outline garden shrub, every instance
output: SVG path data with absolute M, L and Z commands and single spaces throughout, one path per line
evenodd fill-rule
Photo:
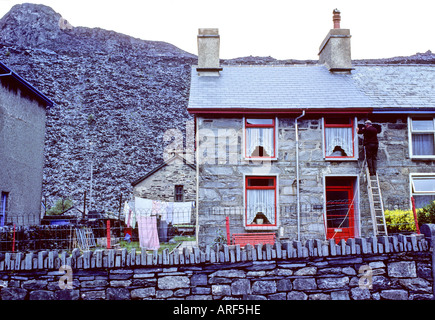
M 49 216 L 56 215 L 60 215 L 73 206 L 73 202 L 69 199 L 58 199 L 55 204 L 56 205 L 52 206 L 48 211 L 47 209 L 46 215 L 51 215 Z
M 430 204 L 422 208 L 417 210 L 418 216 L 418 221 L 420 226 L 423 224 L 430 224 L 428 223 L 434 224 L 435 222 L 435 201 L 432 201 Z
M 415 221 L 414 220 L 414 216 L 412 210 L 402 210 L 399 209 L 395 210 L 385 210 L 385 218 L 387 226 L 388 233 L 401 233 L 412 232 L 416 231 Z

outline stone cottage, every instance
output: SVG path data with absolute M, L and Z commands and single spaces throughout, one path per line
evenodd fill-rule
M 46 108 L 53 106 L 53 102 L 16 73 L 0 62 L 0 187 L 1 196 L 0 203 L 0 226 L 10 223 L 14 223 L 18 225 L 39 224 L 41 208 L 45 132 Z
M 182 155 L 175 153 L 172 156 L 155 168 L 150 171 L 146 174 L 138 179 L 132 182 L 133 190 L 133 196 L 149 199 L 171 202 L 181 202 L 196 201 L 196 168 L 195 164 L 191 163 Z
M 334 26 L 320 45 L 318 65 L 254 66 L 228 66 L 220 64 L 218 29 L 198 29 L 198 65 L 192 68 L 188 110 L 195 118 L 197 139 L 196 162 L 198 166 L 198 203 L 197 208 L 200 244 L 210 244 L 218 228 L 225 228 L 224 220 L 229 217 L 230 233 L 272 233 L 279 239 L 346 239 L 350 237 L 366 237 L 376 233 L 369 202 L 368 179 L 365 174 L 362 138 L 355 130 L 368 119 L 379 126 L 378 176 L 384 208 L 410 209 L 413 196 L 419 208 L 435 198 L 435 91 L 433 85 L 435 78 L 435 65 L 354 65 L 351 59 L 350 30 L 340 28 L 340 11 L 334 10 Z

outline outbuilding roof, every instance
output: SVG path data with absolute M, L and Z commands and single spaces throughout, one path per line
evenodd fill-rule
M 181 161 L 186 165 L 191 168 L 191 169 L 196 170 L 196 165 L 189 162 L 183 157 L 176 153 L 173 156 L 162 163 L 158 166 L 153 169 L 143 176 L 137 179 L 130 184 L 134 187 L 143 181 L 171 163 L 176 160 Z
M 38 90 L 27 81 L 19 75 L 4 64 L 4 63 L 0 62 L 0 78 L 2 83 L 14 88 L 19 87 L 23 94 L 30 97 L 34 99 L 46 107 L 50 107 L 54 105 L 54 102 L 48 98 L 48 97 Z
M 198 76 L 194 66 L 192 70 L 190 94 L 188 109 L 192 114 L 202 110 L 230 112 L 234 110 L 244 111 L 263 110 L 275 111 L 301 109 L 330 109 L 334 110 L 347 109 L 386 109 L 393 110 L 416 109 L 421 108 L 435 110 L 435 65 L 369 65 L 355 66 L 351 73 L 331 73 L 324 65 L 293 65 L 289 66 L 224 66 L 219 76 Z

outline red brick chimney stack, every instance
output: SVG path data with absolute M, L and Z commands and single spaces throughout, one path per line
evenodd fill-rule
M 334 9 L 333 12 L 333 17 L 334 29 L 340 29 L 340 24 L 341 18 L 340 11 L 338 9 Z

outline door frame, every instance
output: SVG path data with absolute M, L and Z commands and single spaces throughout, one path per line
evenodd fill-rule
M 331 239 L 328 230 L 333 228 L 328 228 L 327 223 L 327 189 L 336 188 L 348 189 L 350 194 L 349 197 L 351 201 L 353 197 L 353 202 L 352 207 L 353 211 L 353 215 L 351 219 L 349 219 L 349 228 L 352 228 L 352 237 L 356 237 L 360 236 L 360 231 L 361 223 L 360 219 L 359 198 L 360 193 L 359 182 L 359 175 L 324 175 L 323 179 L 324 181 L 324 222 L 325 238 L 326 240 Z M 349 184 L 345 186 L 329 186 L 328 188 L 327 181 L 328 178 L 340 178 L 349 179 Z M 341 239 L 341 237 L 339 238 L 335 237 L 335 239 Z M 348 236 L 345 240 L 349 238 Z

